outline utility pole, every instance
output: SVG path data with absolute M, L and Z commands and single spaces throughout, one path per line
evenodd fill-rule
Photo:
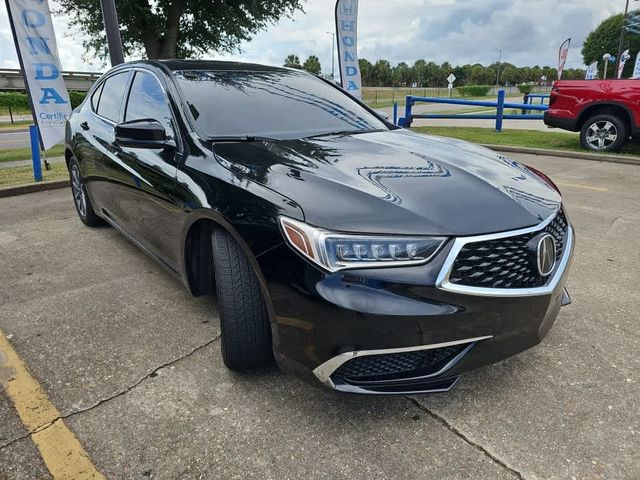
M 112 67 L 124 63 L 124 59 L 122 43 L 119 27 L 119 23 L 115 4 L 115 0 L 101 0 L 101 4 L 105 29 L 106 33 L 109 53 Z
M 499 84 L 500 72 L 501 61 L 502 53 L 502 49 L 500 49 L 499 52 L 499 57 L 497 70 L 496 81 L 496 86 L 500 85 Z
M 333 32 L 326 32 L 329 36 L 330 34 L 332 38 L 331 42 L 332 46 L 332 54 L 331 59 L 332 57 L 332 63 L 331 78 L 335 83 L 335 45 L 336 47 L 335 38 L 335 33 Z

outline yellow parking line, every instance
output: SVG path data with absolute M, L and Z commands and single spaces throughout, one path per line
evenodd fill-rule
M 56 407 L 51 403 L 42 387 L 30 373 L 24 363 L 8 341 L 4 333 L 0 329 L 0 382 L 13 403 L 18 414 L 26 429 L 32 433 L 31 438 L 38 448 L 46 466 L 54 479 L 62 478 L 75 479 L 100 479 L 104 478 L 95 467 L 76 437 L 62 420 Z
M 586 189 L 596 191 L 608 191 L 608 188 L 596 187 L 588 185 L 577 184 L 569 183 L 555 182 L 558 186 L 562 186 L 576 188 Z

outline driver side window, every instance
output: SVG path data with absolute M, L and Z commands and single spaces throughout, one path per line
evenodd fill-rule
M 175 138 L 172 120 L 172 115 L 168 99 L 157 79 L 151 74 L 140 71 L 136 71 L 128 97 L 124 121 L 128 121 L 146 119 L 153 119 L 159 121 L 164 127 L 168 137 Z

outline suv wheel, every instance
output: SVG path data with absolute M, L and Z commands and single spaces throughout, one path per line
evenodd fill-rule
M 587 149 L 594 151 L 605 152 L 611 152 L 620 150 L 627 142 L 629 135 L 627 125 L 617 116 L 610 114 L 600 114 L 592 117 L 587 120 L 581 129 L 580 138 L 582 146 Z
M 224 364 L 231 370 L 243 370 L 265 365 L 271 361 L 273 355 L 270 325 L 264 300 L 258 279 L 246 256 L 236 241 L 224 229 L 215 229 L 212 236 L 214 271 L 221 326 L 221 351 Z
M 75 208 L 81 221 L 87 226 L 92 227 L 101 225 L 104 222 L 95 213 L 87 192 L 85 184 L 80 172 L 76 159 L 72 157 L 69 162 L 69 169 L 71 186 Z

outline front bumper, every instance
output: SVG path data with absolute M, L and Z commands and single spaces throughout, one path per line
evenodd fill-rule
M 275 356 L 280 367 L 338 390 L 353 393 L 398 394 L 446 391 L 452 387 L 462 372 L 501 360 L 538 344 L 553 325 L 562 304 L 567 302 L 565 285 L 573 250 L 573 228 L 569 226 L 567 244 L 560 263 L 545 288 L 519 295 L 492 295 L 476 292 L 452 291 L 442 285 L 442 274 L 456 244 L 451 240 L 428 265 L 412 267 L 357 270 L 328 274 L 312 266 L 284 245 L 259 258 L 268 285 L 275 316 L 272 326 Z M 406 373 L 401 370 L 403 364 L 420 366 Z M 369 372 L 371 367 L 384 368 L 383 375 Z

